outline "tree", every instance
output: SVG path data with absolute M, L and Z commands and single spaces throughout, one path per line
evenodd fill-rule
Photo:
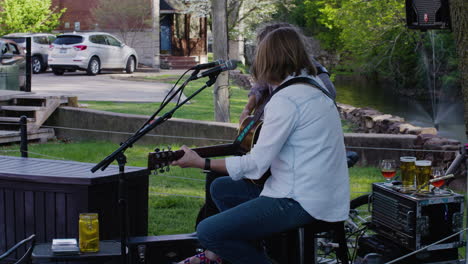
M 302 28 L 305 34 L 320 40 L 321 47 L 330 51 L 336 51 L 342 47 L 340 38 L 339 37 L 341 30 L 327 14 L 326 10 L 334 10 L 341 6 L 341 0 L 290 0 L 279 3 L 277 7 L 278 12 L 273 15 L 273 19 L 290 23 Z
M 456 43 L 459 60 L 459 64 L 460 80 L 462 89 L 464 104 L 465 135 L 466 133 L 468 136 L 468 49 L 467 51 L 468 43 L 468 2 L 465 0 L 450 0 L 451 17 L 452 25 L 453 29 L 454 37 Z
M 59 19 L 67 9 L 57 10 L 57 7 L 52 7 L 51 0 L 0 0 L 0 34 L 4 34 L 16 32 L 50 32 L 56 28 L 60 23 Z
M 227 5 L 226 12 L 228 19 L 228 32 L 230 41 L 238 38 L 239 34 L 241 34 L 245 37 L 252 39 L 254 36 L 254 31 L 258 24 L 271 20 L 273 15 L 276 13 L 278 4 L 285 2 L 282 0 L 227 0 Z M 218 0 L 191 0 L 186 12 L 198 16 L 206 17 L 210 15 L 209 12 L 212 6 Z
M 228 42 L 227 19 L 227 0 L 215 0 L 212 6 L 213 30 L 213 37 L 214 59 L 222 59 L 226 60 L 228 57 Z M 227 72 L 222 72 L 218 77 L 217 81 L 214 88 L 214 104 L 215 120 L 222 122 L 230 122 L 229 85 L 229 77 Z
M 258 25 L 267 21 L 270 21 L 277 10 L 278 3 L 282 3 L 282 0 L 228 0 L 228 6 L 227 10 L 228 16 L 228 24 L 229 38 L 233 40 L 237 39 L 239 35 L 248 39 L 255 39 L 255 30 Z
M 141 31 L 145 28 L 151 28 L 152 22 L 152 13 L 151 2 L 148 0 L 99 0 L 97 6 L 91 10 L 92 17 L 99 28 L 106 29 L 118 30 L 121 38 L 128 46 L 133 46 L 137 32 Z

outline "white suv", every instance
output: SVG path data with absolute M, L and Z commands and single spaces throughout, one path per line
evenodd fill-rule
M 67 33 L 59 35 L 50 47 L 49 58 L 48 62 L 55 75 L 63 75 L 66 70 L 70 71 L 79 70 L 85 70 L 88 75 L 96 75 L 103 69 L 115 70 L 114 69 L 124 70 L 128 73 L 133 73 L 137 64 L 137 54 L 134 49 L 124 44 L 111 34 L 98 32 L 90 32 L 86 33 Z
M 31 36 L 32 40 L 31 44 L 32 64 L 32 72 L 36 74 L 42 72 L 46 70 L 48 66 L 48 57 L 49 47 L 51 43 L 56 39 L 55 35 L 43 33 L 12 33 L 1 37 L 3 38 L 12 40 L 19 44 L 21 48 L 25 51 L 26 47 L 26 38 Z

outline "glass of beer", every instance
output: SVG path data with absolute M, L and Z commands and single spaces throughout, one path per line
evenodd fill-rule
M 81 252 L 95 252 L 99 251 L 99 230 L 98 213 L 83 213 L 79 215 L 79 247 Z
M 416 168 L 416 188 L 421 192 L 428 192 L 430 191 L 429 186 L 430 188 L 429 182 L 431 175 L 431 166 L 432 162 L 428 160 L 418 160 L 415 162 Z M 426 186 L 422 188 L 421 187 L 425 184 L 426 184 Z
M 400 157 L 400 165 L 402 184 L 402 190 L 405 191 L 409 191 L 414 190 L 415 180 L 416 167 L 415 165 L 416 157 L 406 156 L 402 156 L 404 157 Z
M 431 179 L 436 179 L 441 177 L 446 175 L 445 174 L 444 169 L 441 167 L 432 167 L 431 174 Z M 443 179 L 438 181 L 432 182 L 432 185 L 435 187 L 433 191 L 434 191 L 435 194 L 439 194 L 441 193 L 440 186 L 441 188 L 444 184 L 445 182 Z
M 390 184 L 391 183 L 391 179 L 395 176 L 396 172 L 396 165 L 395 160 L 385 159 L 387 160 L 382 160 L 380 163 L 380 169 L 383 176 L 386 180 L 386 184 Z

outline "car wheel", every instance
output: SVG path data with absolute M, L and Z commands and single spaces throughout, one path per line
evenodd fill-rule
M 63 75 L 65 71 L 62 69 L 60 69 L 52 68 L 52 70 L 55 76 L 56 75 Z
M 41 58 L 37 56 L 33 56 L 32 59 L 32 72 L 35 74 L 37 74 L 41 72 L 44 67 L 43 63 Z
M 100 63 L 98 58 L 96 57 L 92 57 L 89 62 L 87 70 L 87 74 L 93 76 L 98 74 L 100 70 Z
M 135 70 L 135 58 L 132 56 L 130 56 L 127 61 L 126 66 L 126 70 L 125 68 L 126 73 L 130 74 L 134 72 Z

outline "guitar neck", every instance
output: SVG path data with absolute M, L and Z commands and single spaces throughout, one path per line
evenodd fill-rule
M 240 145 L 231 143 L 227 144 L 203 147 L 191 149 L 203 158 L 238 155 L 246 154 L 252 148 L 252 144 L 256 141 L 262 122 L 260 120 L 254 121 L 253 117 L 246 117 L 242 123 L 240 129 L 242 131 L 242 139 Z M 154 152 L 150 152 L 148 156 L 148 169 L 152 170 L 168 166 L 173 161 L 182 158 L 184 154 L 184 150 L 172 151 L 160 151 L 158 150 Z
M 234 146 L 236 145 L 229 143 L 231 144 L 227 144 L 211 146 L 195 148 L 191 149 L 193 150 L 199 155 L 203 158 L 207 158 L 223 156 L 227 156 L 243 154 L 246 152 L 240 150 L 238 146 Z M 179 150 L 174 152 L 174 160 L 178 160 L 179 159 L 184 155 L 184 151 L 183 150 Z

